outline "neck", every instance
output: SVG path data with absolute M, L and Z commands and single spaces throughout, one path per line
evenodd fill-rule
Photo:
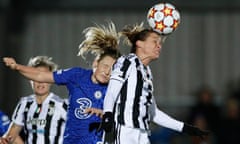
M 49 94 L 48 92 L 47 94 L 43 95 L 36 95 L 36 100 L 38 104 L 42 104 L 45 99 L 46 99 Z
M 143 64 L 144 66 L 148 66 L 151 61 L 149 58 L 150 57 L 144 56 L 138 56 L 140 60 Z

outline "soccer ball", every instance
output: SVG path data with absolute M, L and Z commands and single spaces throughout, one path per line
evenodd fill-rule
M 151 28 L 162 35 L 168 35 L 175 31 L 179 25 L 180 21 L 180 14 L 178 10 L 172 4 L 168 3 L 159 3 L 150 8 L 147 15 L 147 21 Z

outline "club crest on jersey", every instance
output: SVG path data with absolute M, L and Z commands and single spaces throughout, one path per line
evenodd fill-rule
M 79 119 L 86 119 L 90 117 L 91 115 L 87 113 L 85 113 L 85 109 L 91 107 L 92 105 L 92 103 L 90 99 L 86 98 L 80 98 L 75 101 L 79 104 L 79 108 L 76 108 L 75 111 L 75 116 Z
M 99 99 L 103 96 L 102 95 L 101 91 L 97 91 L 94 93 L 94 97 L 97 99 Z
M 48 115 L 53 115 L 55 110 L 55 106 L 54 105 L 50 105 L 48 111 Z

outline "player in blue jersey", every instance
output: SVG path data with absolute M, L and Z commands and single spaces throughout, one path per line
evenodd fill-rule
M 36 69 L 19 64 L 12 58 L 5 57 L 4 60 L 5 64 L 11 68 L 11 69 L 19 71 L 22 75 L 29 79 L 36 81 L 54 83 L 60 85 L 65 85 L 69 92 L 69 105 L 67 117 L 67 120 L 64 137 L 64 144 L 101 144 L 103 131 L 97 131 L 94 124 L 101 121 L 100 117 L 85 112 L 85 109 L 93 107 L 97 109 L 103 109 L 103 103 L 108 81 L 109 81 L 111 69 L 112 66 L 116 60 L 120 55 L 118 48 L 119 36 L 113 23 L 109 23 L 108 27 L 102 26 L 90 27 L 84 30 L 85 35 L 86 39 L 80 44 L 79 49 L 80 47 L 79 55 L 83 56 L 89 52 L 93 53 L 96 57 L 92 65 L 92 69 L 85 69 L 80 67 L 76 67 L 63 70 L 59 70 L 52 73 L 46 73 L 41 72 Z
M 2 136 L 7 130 L 10 123 L 10 119 L 9 118 L 6 114 L 1 111 L 0 112 L 0 136 Z

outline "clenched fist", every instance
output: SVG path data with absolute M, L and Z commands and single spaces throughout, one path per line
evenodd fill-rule
M 17 64 L 14 58 L 9 57 L 5 57 L 4 56 L 3 61 L 5 64 L 7 66 L 13 70 L 16 70 L 17 68 Z

